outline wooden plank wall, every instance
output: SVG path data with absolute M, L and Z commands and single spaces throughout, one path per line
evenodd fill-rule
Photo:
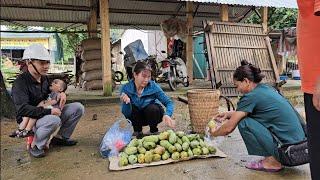
M 241 60 L 246 60 L 251 63 L 260 68 L 262 72 L 266 77 L 264 78 L 263 82 L 275 86 L 278 78 L 278 72 L 276 68 L 274 59 L 269 39 L 263 31 L 262 25 L 256 25 L 239 23 L 221 22 L 204 22 L 205 29 L 205 33 L 208 55 L 209 64 L 212 64 L 214 74 L 216 83 L 220 81 L 222 85 L 220 88 L 223 95 L 228 96 L 236 96 L 240 95 L 236 90 L 233 81 L 233 74 L 235 70 L 240 64 Z

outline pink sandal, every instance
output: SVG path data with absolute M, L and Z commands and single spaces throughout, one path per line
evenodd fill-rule
M 282 170 L 284 168 L 274 169 L 268 169 L 263 167 L 263 163 L 261 162 L 264 160 L 259 160 L 261 161 L 255 161 L 248 163 L 245 167 L 249 169 L 254 170 L 268 172 L 278 172 Z

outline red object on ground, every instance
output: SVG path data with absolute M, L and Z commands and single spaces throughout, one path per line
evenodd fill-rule
M 27 149 L 30 149 L 32 143 L 34 138 L 34 136 L 28 136 L 26 139 L 27 145 Z

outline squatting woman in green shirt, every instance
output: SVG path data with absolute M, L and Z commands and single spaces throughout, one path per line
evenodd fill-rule
M 299 118 L 287 100 L 283 97 L 273 88 L 265 84 L 260 83 L 264 77 L 261 73 L 260 69 L 250 64 L 246 61 L 242 61 L 240 67 L 238 67 L 233 75 L 234 83 L 238 91 L 243 94 L 238 103 L 236 111 L 232 111 L 221 113 L 216 117 L 217 121 L 223 122 L 221 126 L 211 130 L 211 134 L 214 136 L 223 136 L 232 132 L 237 126 L 244 141 L 248 152 L 251 155 L 263 156 L 264 159 L 247 164 L 246 167 L 250 169 L 271 172 L 275 172 L 281 170 L 283 167 L 281 163 L 277 149 L 278 143 L 272 136 L 271 132 L 283 143 L 295 143 L 301 141 L 306 137 L 300 123 Z

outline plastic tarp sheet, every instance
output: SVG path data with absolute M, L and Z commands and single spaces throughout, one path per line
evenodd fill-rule
M 137 40 L 127 45 L 124 49 L 124 50 L 126 54 L 127 55 L 132 58 L 134 58 L 135 61 L 142 60 L 148 58 L 148 55 L 145 50 L 143 44 L 141 40 Z

